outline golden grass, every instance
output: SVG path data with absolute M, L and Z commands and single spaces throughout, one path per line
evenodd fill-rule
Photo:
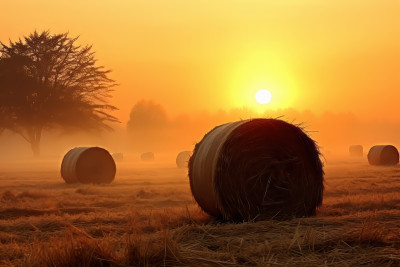
M 0 266 L 353 266 L 400 266 L 400 167 L 372 167 L 362 163 L 326 164 L 326 192 L 323 205 L 317 212 L 317 216 L 312 218 L 300 218 L 283 221 L 273 220 L 239 223 L 224 223 L 211 218 L 199 209 L 191 196 L 186 172 L 176 168 L 173 164 L 152 169 L 145 167 L 137 169 L 121 165 L 115 181 L 112 185 L 65 185 L 57 172 L 0 172 Z

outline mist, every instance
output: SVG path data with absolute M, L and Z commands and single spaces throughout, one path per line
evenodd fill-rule
M 266 118 L 278 118 L 301 126 L 317 142 L 324 157 L 348 155 L 348 147 L 353 144 L 359 144 L 364 146 L 364 152 L 368 151 L 369 147 L 376 144 L 391 144 L 396 145 L 400 144 L 400 139 L 396 133 L 400 131 L 400 124 L 395 121 L 381 121 L 360 117 L 350 112 L 346 113 L 337 113 L 328 111 L 318 115 L 310 110 L 282 109 L 260 112 L 247 108 L 235 108 L 227 110 L 222 109 L 212 112 L 204 110 L 199 112 L 183 113 L 172 117 L 161 104 L 151 100 L 141 100 L 133 105 L 130 114 L 130 119 L 125 123 L 113 124 L 113 131 L 89 132 L 80 131 L 72 133 L 61 132 L 56 130 L 44 132 L 41 145 L 41 159 L 62 159 L 63 155 L 71 148 L 81 146 L 99 146 L 107 148 L 112 153 L 125 153 L 133 161 L 139 160 L 139 154 L 150 151 L 168 158 L 172 160 L 174 155 L 183 150 L 193 150 L 195 144 L 200 141 L 207 132 L 219 125 L 234 121 L 261 117 Z M 0 137 L 1 150 L 0 155 L 1 160 L 29 160 L 33 157 L 28 143 L 20 136 L 9 131 L 5 131 Z

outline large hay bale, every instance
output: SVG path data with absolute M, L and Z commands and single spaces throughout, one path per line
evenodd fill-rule
M 177 167 L 180 168 L 186 168 L 188 167 L 188 163 L 191 155 L 191 151 L 183 151 L 179 153 L 178 154 L 176 160 Z
M 350 156 L 355 157 L 362 157 L 363 155 L 363 146 L 361 145 L 351 145 L 349 148 L 349 152 Z
M 192 156 L 189 162 L 189 175 L 191 191 L 195 199 L 203 210 L 212 215 L 228 220 L 251 220 L 257 218 L 279 218 L 298 217 L 315 215 L 317 206 L 321 206 L 324 188 L 323 181 L 323 168 L 318 148 L 314 141 L 303 132 L 301 128 L 283 121 L 275 119 L 253 119 L 224 124 L 215 128 L 205 135 L 201 142 L 196 145 Z
M 113 153 L 112 155 L 113 159 L 117 162 L 122 162 L 124 157 L 123 154 L 124 153 Z
M 154 153 L 152 152 L 145 152 L 147 153 L 142 153 L 141 156 L 141 160 L 144 161 L 154 161 Z
M 398 164 L 399 160 L 399 153 L 397 149 L 392 145 L 376 145 L 371 148 L 368 153 L 368 161 L 370 165 L 394 165 Z
M 61 168 L 61 175 L 66 183 L 110 183 L 114 180 L 116 172 L 116 166 L 114 160 L 107 150 L 99 147 L 77 147 L 71 150 L 63 157 Z

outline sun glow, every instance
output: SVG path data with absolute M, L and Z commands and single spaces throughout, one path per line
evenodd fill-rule
M 256 94 L 255 96 L 256 100 L 259 104 L 266 104 L 270 102 L 272 97 L 271 92 L 265 89 L 260 89 Z

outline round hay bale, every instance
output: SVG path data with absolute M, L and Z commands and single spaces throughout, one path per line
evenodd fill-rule
M 324 173 L 319 151 L 315 142 L 299 127 L 277 119 L 253 119 L 224 124 L 215 128 L 205 135 L 201 142 L 196 145 L 192 156 L 189 162 L 189 177 L 192 194 L 202 209 L 211 215 L 228 220 L 246 220 L 274 218 L 285 218 L 311 216 L 316 214 L 316 208 L 322 204 L 322 200 L 324 187 L 323 180 Z
M 188 167 L 188 163 L 191 155 L 191 151 L 182 151 L 177 155 L 176 162 L 178 168 L 186 168 Z
M 142 153 L 141 156 L 141 160 L 144 161 L 154 161 L 154 153 L 152 152 L 145 152 L 147 153 Z
M 349 148 L 349 152 L 350 156 L 355 157 L 362 157 L 363 155 L 363 146 L 361 145 L 351 145 Z
M 112 156 L 114 160 L 118 162 L 122 162 L 124 157 L 123 154 L 124 153 L 113 153 Z
M 368 153 L 368 161 L 370 165 L 394 165 L 398 164 L 399 160 L 399 153 L 397 149 L 392 145 L 376 145 L 371 148 Z
M 77 147 L 71 150 L 63 157 L 61 168 L 61 175 L 66 183 L 110 183 L 114 180 L 116 172 L 116 166 L 114 160 L 107 150 L 99 147 Z

